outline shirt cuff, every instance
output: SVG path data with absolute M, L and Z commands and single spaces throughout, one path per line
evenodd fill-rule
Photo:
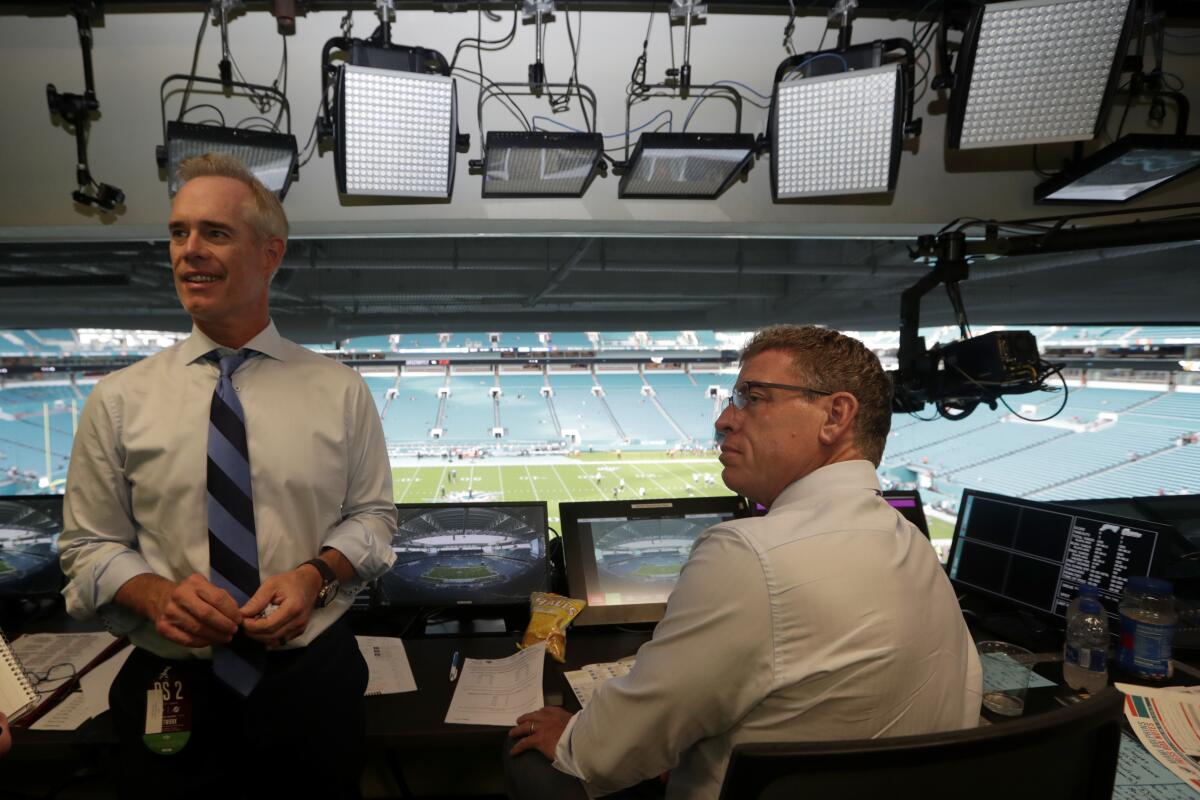
M 345 520 L 332 530 L 320 547 L 337 549 L 354 567 L 357 577 L 357 583 L 367 582 L 379 577 L 388 571 L 397 557 L 390 546 L 390 532 L 387 538 L 387 543 L 381 543 L 378 537 L 372 534 L 368 525 L 357 519 L 351 518 Z
M 92 568 L 88 581 L 77 577 L 68 583 L 63 592 L 68 613 L 72 616 L 81 619 L 102 615 L 107 619 L 111 615 L 124 619 L 135 619 L 139 625 L 143 618 L 139 615 L 114 604 L 115 595 L 122 586 L 133 578 L 153 571 L 140 553 L 134 550 L 123 549 L 105 562 Z

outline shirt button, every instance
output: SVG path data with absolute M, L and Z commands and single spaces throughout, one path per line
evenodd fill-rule
M 236 392 L 240 392 L 240 386 L 235 385 L 234 387 L 235 391 Z

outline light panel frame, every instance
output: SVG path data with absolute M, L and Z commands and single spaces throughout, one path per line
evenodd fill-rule
M 904 130 L 905 108 L 905 90 L 904 71 L 900 63 L 895 62 L 878 67 L 777 82 L 773 95 L 770 119 L 771 155 L 771 183 L 772 197 L 777 201 L 812 197 L 886 193 L 893 191 L 897 180 Z M 786 183 L 786 177 L 781 179 L 781 169 L 790 155 L 788 141 L 780 134 L 788 121 L 780 106 L 785 102 L 782 94 L 789 93 L 828 92 L 830 85 L 836 87 L 834 91 L 846 88 L 854 81 L 873 81 L 884 75 L 892 75 L 891 112 L 885 117 L 888 125 L 888 161 L 885 180 L 874 184 L 803 191 L 781 190 L 781 183 Z M 838 144 L 828 145 L 828 140 L 823 137 L 810 144 L 799 142 L 798 147 L 815 146 L 834 150 L 827 157 L 833 158 L 838 148 Z M 864 131 L 851 130 L 844 133 L 853 141 Z M 823 101 L 820 106 L 829 105 Z
M 1034 202 L 1049 204 L 1071 204 L 1124 203 L 1200 169 L 1200 135 L 1140 134 L 1129 134 L 1086 158 L 1062 173 L 1038 185 L 1034 190 Z M 1119 164 L 1123 159 L 1137 159 L 1141 153 L 1165 153 L 1172 151 L 1188 151 L 1192 154 L 1190 166 L 1178 165 L 1178 169 L 1166 172 L 1164 176 L 1133 183 L 1119 184 L 1130 187 L 1130 192 L 1122 198 L 1087 196 L 1087 192 L 1077 187 L 1074 196 L 1063 196 L 1063 192 L 1090 175 Z M 1107 183 L 1098 186 L 1110 186 L 1115 184 Z
M 954 87 L 951 93 L 947 123 L 947 146 L 951 149 L 972 149 L 1089 140 L 1097 135 L 1108 113 L 1119 78 L 1135 16 L 1133 0 L 1010 0 L 978 6 L 974 9 L 967 24 L 954 70 Z M 1032 126 L 1030 122 L 1013 116 L 1017 110 L 1009 108 L 1004 112 L 1020 132 L 1010 137 L 973 139 L 967 119 L 969 114 L 982 113 L 978 108 L 972 108 L 972 84 L 983 37 L 998 14 L 1042 7 L 1066 14 L 1073 8 L 1087 7 L 1100 2 L 1119 2 L 1124 4 L 1123 24 L 1112 49 L 1105 51 L 1108 65 L 1106 82 L 1095 109 L 1094 122 L 1072 133 L 1050 133 Z M 1048 85 L 1062 78 L 1062 73 L 1051 66 L 1042 68 L 1043 82 Z M 1030 87 L 1030 100 L 1026 109 L 1043 105 L 1044 101 L 1034 95 L 1042 90 L 1042 86 Z M 982 90 L 975 91 L 976 101 Z
M 453 192 L 457 154 L 458 114 L 456 80 L 444 75 L 348 64 L 338 66 L 335 162 L 338 191 L 344 195 L 366 196 L 407 197 L 428 200 L 450 200 Z M 406 157 L 396 147 L 421 146 L 397 131 L 403 124 L 411 124 L 411 113 L 420 102 L 419 95 L 423 93 L 439 102 L 438 94 L 448 97 L 447 119 L 419 122 L 418 132 L 426 134 L 430 139 L 424 146 L 426 158 L 444 154 L 446 161 L 445 173 L 436 175 L 434 180 L 406 179 L 418 185 L 405 189 L 363 186 L 364 178 L 358 171 L 366 167 L 356 163 L 349 163 L 348 151 L 362 134 L 349 129 L 358 119 L 348 119 L 349 92 L 348 84 L 372 81 L 382 86 L 390 82 L 402 92 L 396 97 L 388 99 L 389 109 L 375 112 L 375 122 L 389 127 L 384 134 L 373 134 L 381 138 L 380 145 L 393 148 L 392 158 Z M 354 117 L 360 113 L 360 109 L 354 109 Z
M 582 197 L 590 187 L 598 172 L 603 158 L 603 136 L 598 133 L 535 131 L 488 131 L 484 151 L 481 197 L 488 198 L 555 197 L 575 198 Z M 543 158 L 549 153 L 561 150 L 573 150 L 586 151 L 590 159 L 585 171 L 570 177 L 576 184 L 555 190 L 551 187 L 544 191 L 517 191 L 505 186 L 506 181 L 498 181 L 490 176 L 498 166 L 495 161 L 501 152 L 520 150 L 541 153 Z M 538 176 L 521 176 L 516 180 L 535 181 Z
M 622 199 L 696 199 L 709 200 L 716 199 L 752 167 L 757 147 L 754 135 L 737 133 L 642 133 L 632 155 L 626 165 L 618 187 L 618 197 Z M 697 192 L 685 193 L 642 192 L 630 190 L 630 183 L 635 180 L 637 169 L 644 159 L 655 157 L 647 154 L 654 150 L 699 152 L 746 151 L 729 161 L 732 166 L 715 191 L 710 193 Z
M 174 197 L 181 185 L 177 174 L 180 163 L 185 159 L 211 152 L 233 156 L 246 166 L 262 183 L 283 200 L 297 172 L 298 160 L 297 142 L 294 135 L 270 131 L 235 128 L 170 120 L 166 125 L 165 160 L 169 196 Z M 275 153 L 284 164 L 267 168 L 257 165 L 254 159 L 245 156 L 257 150 Z

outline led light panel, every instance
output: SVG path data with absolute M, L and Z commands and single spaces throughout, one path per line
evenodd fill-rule
M 984 5 L 977 13 L 964 41 L 950 117 L 950 146 L 964 149 L 1093 139 L 1116 75 L 1131 0 L 1017 0 Z
M 339 191 L 346 194 L 449 198 L 453 187 L 456 135 L 456 91 L 453 79 L 440 75 L 395 71 L 347 64 L 340 69 L 337 164 Z
M 619 197 L 715 199 L 751 165 L 755 146 L 754 137 L 749 134 L 648 133 L 642 135 L 619 185 Z
M 593 133 L 517 132 L 488 132 L 486 143 L 482 197 L 581 197 L 587 189 L 595 175 L 602 156 L 603 140 L 602 135 Z
M 1057 202 L 1088 203 L 1098 202 L 1119 203 L 1128 201 L 1161 185 L 1200 168 L 1200 136 L 1178 136 L 1147 134 L 1134 134 L 1126 136 L 1084 160 L 1076 167 L 1039 185 L 1035 190 L 1035 201 L 1051 203 Z
M 169 195 L 173 197 L 180 187 L 177 173 L 181 162 L 189 158 L 207 153 L 218 153 L 233 156 L 243 163 L 266 187 L 276 193 L 282 200 L 290 186 L 298 155 L 296 139 L 292 135 L 272 132 L 229 128 L 210 125 L 171 121 L 167 124 L 166 163 Z
M 782 82 L 776 86 L 772 123 L 772 186 L 775 199 L 886 192 L 894 187 L 901 137 L 901 72 L 899 63 L 881 67 Z

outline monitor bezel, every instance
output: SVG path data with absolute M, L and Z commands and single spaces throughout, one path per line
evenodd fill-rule
M 583 541 L 578 528 L 580 520 L 597 517 L 656 518 L 689 514 L 733 513 L 734 519 L 750 516 L 746 499 L 736 494 L 710 497 L 680 498 L 648 498 L 644 499 L 563 503 L 559 505 L 559 511 L 568 593 L 572 598 L 587 600 L 587 586 L 584 568 Z M 665 612 L 666 602 L 604 606 L 586 606 L 572 623 L 576 626 L 616 625 L 659 622 Z
M 920 495 L 919 490 L 914 489 L 910 490 L 882 490 L 882 496 L 886 501 L 890 498 L 911 499 L 915 501 L 915 515 L 919 517 L 921 521 L 919 524 L 915 523 L 919 531 L 923 534 L 926 539 L 932 541 L 927 518 L 924 512 L 924 507 L 923 500 Z M 898 513 L 905 514 L 897 509 Z M 911 521 L 905 516 L 906 521 Z
M 1014 610 L 1026 611 L 1041 618 L 1065 624 L 1065 615 L 1029 604 L 1001 594 L 982 589 L 951 577 L 951 572 L 962 538 L 960 534 L 966 503 L 969 497 L 977 497 L 1020 504 L 1029 504 L 1049 511 L 1127 524 L 1133 527 L 1153 530 L 1158 536 L 1154 550 L 1151 556 L 1149 571 L 1152 577 L 1165 577 L 1166 557 L 1173 528 L 1169 525 L 1110 514 L 1104 514 L 1071 506 L 1068 501 L 1053 502 L 1034 500 L 972 489 L 964 489 L 958 506 L 959 510 L 946 562 L 946 573 L 957 592 L 982 596 L 1011 605 Z M 1111 623 L 1115 622 L 1114 611 L 1108 610 Z
M 536 591 L 550 592 L 551 588 L 551 568 L 548 550 L 549 540 L 548 504 L 544 501 L 498 501 L 494 502 L 423 503 L 394 503 L 397 510 L 397 528 L 404 510 L 451 508 L 485 508 L 489 509 L 520 508 L 530 508 L 541 513 L 542 560 L 544 573 L 542 583 Z M 378 580 L 377 587 L 379 600 L 378 605 L 391 609 L 435 608 L 456 609 L 501 609 L 527 606 L 530 598 L 509 602 L 479 602 L 468 599 L 457 598 L 450 602 L 433 604 L 422 602 L 413 602 L 406 599 L 396 602 L 384 597 L 385 593 L 382 582 L 387 573 Z

